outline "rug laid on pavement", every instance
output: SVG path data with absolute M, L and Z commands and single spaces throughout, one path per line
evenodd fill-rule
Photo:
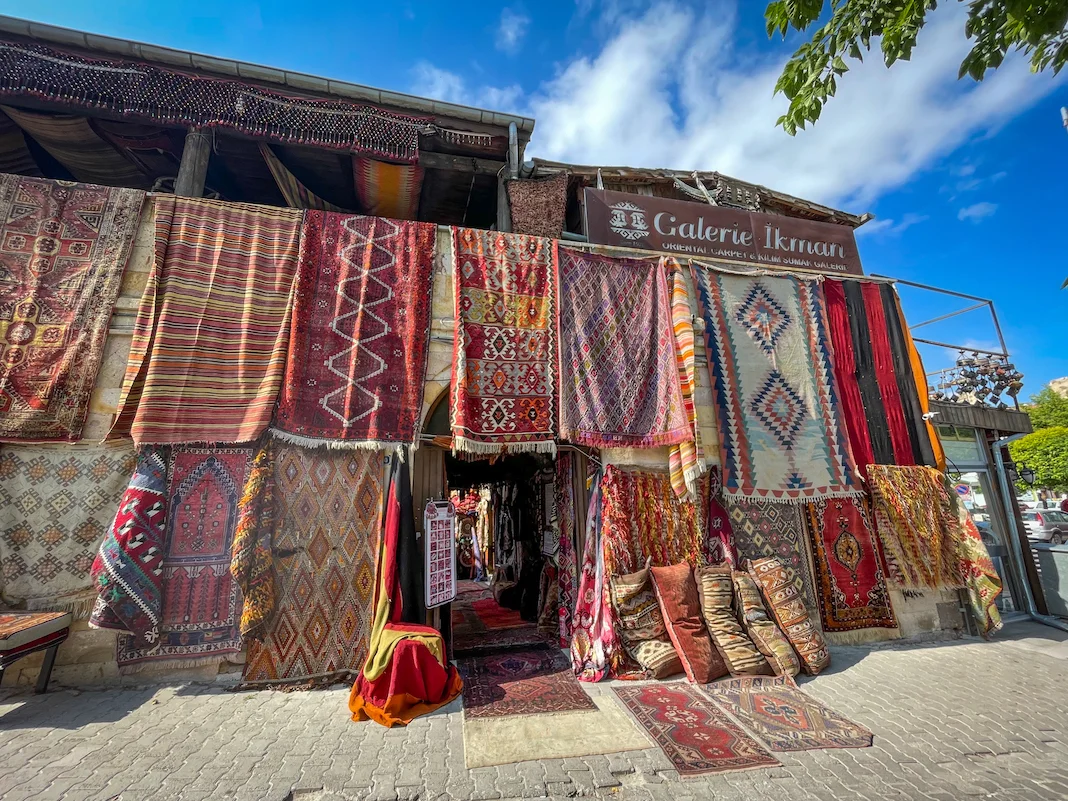
M 545 647 L 516 650 L 462 661 L 458 666 L 464 681 L 464 716 L 472 719 L 596 709 L 595 704 L 573 675 L 567 659 L 558 649 Z
M 163 196 L 156 199 L 155 262 L 141 301 L 116 417 L 109 437 L 131 435 L 136 443 L 248 442 L 256 439 L 268 425 L 283 380 L 289 331 L 289 309 L 296 272 L 300 221 L 304 211 L 217 201 Z
M 134 635 L 143 645 L 150 647 L 159 639 L 162 603 L 164 536 L 166 519 L 167 465 L 168 454 L 163 446 L 145 446 L 137 456 L 137 463 L 114 519 L 98 550 L 91 569 L 91 579 L 99 594 L 88 623 L 91 627 L 118 630 Z
M 275 505 L 272 547 L 276 580 L 274 612 L 261 642 L 251 641 L 242 681 L 246 683 L 324 681 L 328 678 L 356 678 L 367 656 L 375 578 L 375 559 L 380 529 L 385 466 L 382 453 L 375 451 L 301 447 L 280 442 L 274 444 L 273 476 Z
M 832 354 L 822 296 L 815 281 L 789 277 L 731 275 L 694 264 L 694 273 L 704 319 L 710 377 L 719 425 L 723 490 L 729 496 L 792 499 L 858 494 L 858 489 L 832 374 Z
M 465 767 L 472 768 L 514 764 L 518 762 L 572 758 L 650 749 L 655 745 L 606 689 L 590 687 L 595 710 L 471 719 L 465 716 L 463 724 Z
M 682 777 L 777 766 L 779 762 L 717 707 L 702 697 L 696 688 L 680 683 L 612 687 L 615 693 L 668 758 Z
M 81 437 L 94 384 L 103 356 L 107 331 L 137 227 L 144 194 L 138 190 L 68 183 L 0 174 L 0 410 L 0 441 L 16 442 L 76 441 Z
M 463 228 L 453 228 L 456 332 L 452 368 L 451 422 L 454 450 L 478 454 L 509 452 L 556 452 L 556 406 L 554 379 L 556 368 L 555 304 L 557 247 L 552 239 Z
M 755 676 L 725 679 L 703 686 L 702 690 L 722 709 L 736 718 L 772 750 L 781 752 L 836 748 L 863 748 L 872 746 L 873 735 L 870 731 L 852 722 L 800 690 L 789 676 L 768 677 Z
M 97 549 L 109 529 L 137 459 L 128 442 L 122 445 L 4 446 L 0 449 L 0 596 L 6 604 L 23 605 L 30 609 L 62 609 L 87 618 L 97 597 L 89 574 Z
M 867 465 L 867 473 L 872 496 L 876 525 L 886 558 L 890 584 L 904 589 L 952 589 L 964 586 L 957 555 L 959 544 L 962 537 L 956 503 L 950 496 L 941 473 L 935 469 L 922 466 Z
M 230 572 L 232 542 L 237 522 L 240 495 L 248 474 L 253 453 L 251 448 L 227 447 L 176 446 L 171 449 L 167 493 L 166 550 L 162 566 L 163 592 L 160 637 L 155 646 L 147 646 L 130 635 L 117 638 L 117 661 L 122 672 L 133 672 L 150 667 L 185 667 L 217 662 L 225 655 L 239 652 L 242 645 L 239 626 L 240 591 Z
M 830 498 L 814 500 L 806 505 L 809 538 L 812 545 L 821 622 L 825 633 L 838 634 L 872 628 L 897 629 L 897 623 L 891 604 L 883 570 L 878 542 L 872 524 L 867 500 L 862 498 Z
M 779 501 L 756 499 L 728 498 L 726 503 L 729 513 L 735 549 L 739 558 L 751 560 L 771 556 L 777 557 L 789 571 L 793 582 L 807 609 L 815 613 L 818 609 L 807 547 L 807 538 L 801 508 L 798 504 Z
M 436 230 L 434 224 L 402 222 L 381 218 L 307 211 L 302 229 L 299 266 L 285 379 L 275 417 L 275 432 L 299 444 L 324 444 L 379 448 L 385 443 L 412 443 L 417 435 L 417 420 L 422 404 L 430 325 L 431 288 Z
M 564 248 L 559 251 L 560 293 L 559 326 L 560 348 L 560 438 L 598 448 L 666 446 L 693 440 L 693 427 L 686 422 L 680 385 L 666 279 L 658 261 L 615 258 Z

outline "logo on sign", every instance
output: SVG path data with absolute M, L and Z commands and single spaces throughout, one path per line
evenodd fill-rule
M 632 241 L 637 241 L 648 236 L 650 232 L 644 210 L 635 204 L 627 202 L 618 202 L 610 206 L 610 212 L 609 225 L 612 231 L 623 238 Z

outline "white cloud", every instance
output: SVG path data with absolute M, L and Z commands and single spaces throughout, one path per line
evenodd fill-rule
M 496 37 L 496 48 L 506 52 L 514 53 L 518 50 L 522 40 L 525 36 L 531 21 L 530 17 L 511 8 L 504 8 L 502 11 Z
M 516 84 L 504 87 L 482 86 L 474 88 L 468 86 L 462 77 L 454 73 L 436 67 L 426 62 L 420 62 L 413 70 L 412 93 L 420 96 L 442 101 L 490 109 L 507 113 L 521 113 L 523 93 L 521 85 Z
M 987 217 L 992 216 L 996 211 L 999 205 L 992 203 L 983 201 L 960 209 L 958 212 L 958 219 L 962 221 L 969 220 L 976 223 Z
M 897 221 L 890 218 L 875 220 L 860 227 L 855 233 L 859 236 L 868 236 L 873 234 L 888 235 L 899 235 L 912 226 L 927 221 L 930 215 L 923 215 L 910 212 L 905 214 Z
M 772 92 L 786 53 L 770 57 L 736 51 L 733 4 L 712 4 L 704 15 L 671 3 L 659 3 L 640 15 L 623 16 L 600 52 L 568 61 L 531 98 L 529 111 L 538 121 L 529 154 L 580 163 L 714 170 L 811 199 L 860 211 L 881 194 L 904 183 L 969 138 L 996 128 L 1049 92 L 1056 86 L 1049 77 L 1032 75 L 1022 59 L 1011 58 L 979 84 L 955 78 L 967 48 L 960 9 L 936 12 L 921 35 L 914 59 L 887 70 L 875 53 L 840 80 L 837 94 L 814 127 L 791 138 L 774 125 L 787 102 Z

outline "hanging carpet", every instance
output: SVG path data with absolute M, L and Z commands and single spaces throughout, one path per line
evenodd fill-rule
M 667 281 L 658 261 L 620 259 L 564 248 L 560 250 L 559 332 L 560 352 L 560 438 L 598 448 L 665 446 L 693 440 L 694 433 L 685 416 L 676 358 Z
M 682 777 L 779 766 L 779 762 L 726 715 L 700 695 L 696 688 L 680 683 L 616 687 L 612 689 L 639 723 L 657 744 Z
M 289 334 L 289 309 L 296 271 L 301 211 L 167 196 L 156 199 L 155 263 L 139 309 L 127 369 L 110 438 L 129 433 L 137 443 L 236 442 L 253 441 L 267 428 L 283 378 Z
M 509 180 L 506 184 L 513 232 L 523 234 L 559 239 L 565 227 L 568 185 L 569 181 L 567 173 L 558 173 L 549 178 L 529 180 Z
M 433 224 L 400 222 L 378 218 L 310 211 L 305 214 L 285 380 L 275 418 L 275 433 L 296 443 L 376 448 L 387 444 L 412 443 L 416 438 L 423 397 L 429 337 L 435 228 Z
M 39 446 L 3 446 L 0 450 L 0 596 L 5 604 L 35 609 L 60 609 L 72 611 L 80 619 L 88 616 L 97 597 L 89 574 L 97 549 L 111 525 L 136 461 L 128 442 L 112 447 L 95 445 Z
M 556 648 L 543 647 L 516 650 L 465 660 L 458 665 L 464 681 L 464 719 L 501 717 L 513 715 L 555 713 L 596 709 L 596 705 L 575 678 L 565 656 Z
M 568 648 L 570 643 L 575 605 L 578 591 L 578 557 L 576 551 L 576 515 L 572 466 L 574 457 L 569 451 L 557 456 L 555 491 L 559 545 L 557 556 L 558 569 L 559 641 L 561 648 Z
M 424 175 L 423 168 L 413 164 L 393 164 L 365 157 L 353 157 L 353 176 L 360 210 L 371 216 L 390 218 L 397 220 L 413 220 L 417 218 L 421 188 Z
M 886 584 L 880 551 L 866 499 L 831 498 L 814 500 L 806 505 L 806 514 L 815 567 L 815 585 L 824 632 L 834 634 L 872 628 L 896 629 L 897 625 Z
M 986 637 L 1004 627 L 995 601 L 1003 590 L 1002 581 L 995 568 L 988 551 L 975 524 L 959 496 L 956 500 L 962 530 L 958 550 L 959 567 L 965 583 L 970 611 L 981 635 Z
M 261 641 L 251 640 L 243 677 L 245 683 L 265 682 L 274 685 L 312 681 L 319 683 L 355 678 L 366 659 L 371 620 L 376 552 L 381 524 L 384 464 L 381 452 L 319 448 L 311 449 L 274 442 L 271 478 L 274 502 L 272 543 L 275 605 Z
M 134 190 L 2 175 L 0 179 L 0 366 L 0 441 L 75 441 L 80 438 L 88 411 L 91 394 L 103 357 L 107 331 L 137 227 L 144 193 Z
M 168 455 L 163 447 L 145 447 L 138 455 L 135 469 L 120 503 L 113 522 L 100 546 L 91 568 L 91 578 L 99 594 L 89 620 L 90 627 L 120 630 L 132 635 L 149 648 L 159 640 L 162 604 L 163 562 L 166 544 L 164 538 L 166 518 L 167 468 Z
M 229 570 L 233 537 L 237 522 L 239 501 L 253 454 L 251 448 L 178 446 L 171 449 L 168 477 L 166 522 L 166 550 L 162 566 L 162 609 L 159 640 L 151 647 L 131 636 L 118 637 L 117 660 L 121 670 L 128 673 L 151 667 L 186 667 L 219 662 L 223 656 L 241 651 L 239 620 L 241 597 Z
M 698 499 L 698 479 L 705 469 L 701 432 L 696 405 L 697 376 L 694 347 L 695 339 L 689 293 L 682 269 L 677 260 L 664 258 L 663 263 L 665 268 L 670 268 L 668 278 L 671 294 L 671 316 L 674 335 L 675 352 L 686 419 L 694 434 L 693 441 L 686 440 L 672 446 L 669 453 L 669 463 L 672 486 L 680 498 L 694 500 Z
M 920 466 L 869 465 L 867 469 L 869 485 L 872 495 L 876 526 L 886 557 L 890 585 L 906 589 L 956 589 L 964 586 L 958 559 L 958 548 L 963 535 L 955 501 L 945 487 L 943 476 L 936 469 Z
M 726 495 L 762 498 L 796 499 L 858 494 L 854 469 L 831 372 L 832 357 L 823 302 L 817 281 L 791 277 L 728 275 L 694 263 L 693 269 L 704 318 L 708 362 L 719 423 L 723 486 Z
M 556 279 L 556 242 L 547 239 L 462 228 L 453 228 L 456 331 L 452 368 L 451 423 L 455 450 L 478 454 L 533 451 L 556 453 L 554 374 L 556 367 L 553 305 Z
M 703 690 L 721 710 L 728 712 L 752 732 L 773 751 L 787 752 L 831 748 L 866 748 L 872 745 L 873 733 L 845 718 L 800 690 L 789 676 L 767 677 L 754 676 L 725 679 L 703 686 Z

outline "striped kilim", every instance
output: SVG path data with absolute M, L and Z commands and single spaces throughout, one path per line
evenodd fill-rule
M 353 159 L 353 174 L 355 187 L 361 210 L 370 215 L 401 220 L 411 220 L 416 217 L 424 173 L 423 168 L 413 164 L 394 164 L 356 155 Z
M 693 269 L 704 318 L 709 370 L 718 417 L 724 492 L 728 495 L 764 498 L 795 499 L 858 494 L 853 460 L 846 438 L 831 370 L 832 362 L 824 304 L 817 282 L 789 276 L 780 277 L 727 274 L 695 263 Z
M 674 334 L 675 352 L 681 387 L 683 407 L 687 421 L 695 433 L 693 441 L 684 441 L 670 447 L 669 462 L 671 482 L 675 491 L 681 498 L 696 500 L 698 496 L 697 479 L 705 469 L 700 427 L 696 407 L 696 370 L 694 346 L 695 339 L 689 293 L 685 277 L 677 260 L 670 258 L 663 258 L 664 267 L 670 270 L 668 279 L 671 293 L 671 317 Z
M 248 682 L 294 683 L 356 677 L 367 656 L 370 630 L 385 473 L 383 454 L 379 451 L 301 447 L 275 441 L 273 467 L 275 509 L 272 547 L 276 580 L 274 611 L 261 642 L 251 641 L 243 679 Z
M 185 198 L 165 197 L 156 199 L 155 264 L 141 302 L 117 415 L 109 437 L 130 434 L 139 443 L 244 442 L 256 439 L 267 427 L 283 377 L 289 331 L 289 307 L 296 272 L 301 211 Z
M 270 145 L 265 142 L 260 142 L 259 149 L 274 179 L 288 206 L 298 209 L 313 209 L 325 211 L 341 212 L 345 210 L 325 200 L 309 189 L 283 164 Z
M 103 356 L 108 326 L 138 223 L 144 192 L 133 190 L 1 175 L 0 180 L 0 441 L 74 441 L 80 438 L 89 407 L 91 393 Z
M 305 445 L 307 440 L 339 440 L 350 446 L 378 447 L 375 443 L 411 443 L 415 438 L 423 396 L 429 338 L 435 227 L 432 223 L 411 223 L 381 218 L 308 211 L 303 226 L 296 297 L 294 301 L 286 376 L 274 424 L 284 437 Z
M 667 283 L 659 262 L 616 258 L 560 248 L 560 438 L 600 448 L 627 447 L 651 448 L 694 440 L 693 426 L 686 421 L 676 359 Z

